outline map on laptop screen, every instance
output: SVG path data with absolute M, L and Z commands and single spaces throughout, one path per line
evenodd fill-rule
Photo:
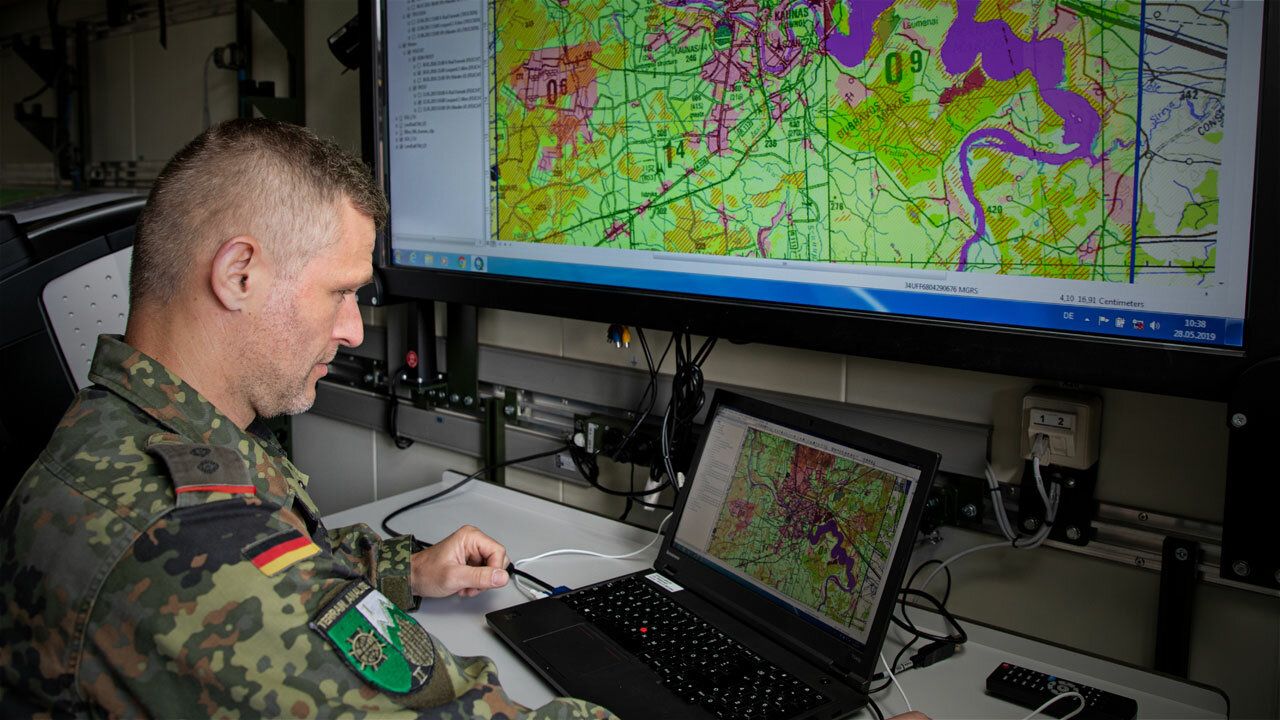
M 868 632 L 882 594 L 882 579 L 889 570 L 920 471 L 725 409 L 716 417 L 676 539 L 708 562 L 772 596 L 812 610 L 811 619 L 839 628 L 861 642 Z

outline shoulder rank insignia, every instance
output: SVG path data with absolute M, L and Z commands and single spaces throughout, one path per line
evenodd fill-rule
M 320 609 L 309 625 L 332 645 L 358 675 L 385 692 L 397 694 L 414 693 L 426 687 L 432 677 L 437 656 L 432 638 L 412 617 L 362 580 L 350 582 Z
M 272 576 L 300 561 L 311 557 L 319 553 L 320 549 L 309 537 L 296 530 L 287 530 L 251 544 L 243 549 L 244 556 L 256 567 L 266 575 Z
M 246 463 L 235 450 L 227 447 L 182 442 L 180 437 L 163 433 L 158 433 L 147 440 L 147 451 L 160 459 L 166 467 L 172 480 L 179 508 L 213 501 L 231 499 L 227 496 L 256 495 L 256 488 L 249 475 Z

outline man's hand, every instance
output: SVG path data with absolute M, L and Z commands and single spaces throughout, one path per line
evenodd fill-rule
M 468 525 L 460 528 L 439 543 L 414 554 L 412 558 L 411 583 L 414 594 L 426 597 L 444 597 L 455 594 L 470 597 L 491 588 L 503 587 L 509 581 L 505 568 L 508 562 L 505 547 L 474 527 Z
M 929 717 L 918 711 L 913 711 L 892 717 L 887 720 L 930 720 Z

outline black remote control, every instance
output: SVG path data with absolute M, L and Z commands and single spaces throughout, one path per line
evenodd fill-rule
M 1085 707 L 1081 712 L 1073 716 L 1072 720 L 1133 720 L 1137 713 L 1137 704 L 1134 700 L 1082 684 L 1006 662 L 997 667 L 987 678 L 986 687 L 988 693 L 1030 709 L 1037 708 L 1050 699 L 1062 693 L 1074 691 L 1084 697 Z M 1077 698 L 1068 698 L 1052 704 L 1042 712 L 1047 715 L 1060 718 L 1081 706 Z

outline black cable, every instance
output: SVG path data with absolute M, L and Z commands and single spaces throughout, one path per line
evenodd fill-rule
M 400 435 L 398 429 L 398 409 L 400 401 L 398 394 L 398 387 L 401 376 L 409 370 L 408 365 L 404 365 L 390 377 L 388 415 L 387 420 L 390 434 L 396 447 L 402 450 L 409 447 L 414 443 L 412 439 Z
M 637 336 L 640 341 L 646 360 L 649 380 L 636 406 L 636 419 L 626 436 L 619 442 L 617 450 L 624 449 L 635 436 L 639 429 L 651 414 L 653 408 L 656 403 L 658 393 L 657 388 L 658 372 L 672 346 L 672 340 L 669 341 L 661 357 L 655 366 L 643 329 L 636 327 Z M 640 407 L 645 404 L 647 398 L 648 403 L 643 412 L 639 411 Z
M 521 576 L 541 586 L 549 592 L 553 592 L 555 588 L 548 583 L 516 567 L 513 563 L 509 562 L 506 569 L 509 574 Z M 415 547 L 415 551 L 434 546 L 433 543 L 426 542 L 415 538 L 414 541 Z
M 425 498 L 412 502 L 390 513 L 383 519 L 381 526 L 384 532 L 391 536 L 398 535 L 389 525 L 390 521 L 399 515 L 411 509 L 421 506 L 446 495 L 465 485 L 480 476 L 497 469 L 511 465 L 557 454 L 572 446 L 570 443 L 551 450 L 546 451 L 508 460 L 479 469 L 453 485 L 446 488 Z
M 506 569 L 509 574 L 522 577 L 540 586 L 550 593 L 555 592 L 555 587 L 531 574 L 518 568 L 513 563 L 509 563 Z
M 692 349 L 692 337 L 688 332 L 677 331 L 672 335 L 676 354 L 671 395 L 663 419 L 661 434 L 663 463 L 662 467 L 674 487 L 677 475 L 675 466 L 687 464 L 694 418 L 701 410 L 705 401 L 704 378 L 701 367 L 718 341 L 715 337 L 707 337 L 696 352 Z
M 552 450 L 512 459 L 483 468 L 469 475 L 462 480 L 447 488 L 430 496 L 403 506 L 387 515 L 381 523 L 382 530 L 389 536 L 394 537 L 400 535 L 388 525 L 395 517 L 411 509 L 421 506 L 450 493 L 482 475 L 493 470 L 510 465 L 556 454 L 564 450 L 567 445 Z M 510 561 L 505 569 L 511 575 L 519 576 L 539 585 L 549 592 L 554 592 L 554 586 L 518 568 Z M 417 549 L 431 547 L 433 543 L 428 543 L 415 538 L 414 542 Z
M 941 564 L 940 560 L 932 559 L 922 563 L 912 572 L 900 593 L 897 602 L 901 608 L 902 617 L 901 621 L 896 615 L 891 615 L 891 620 L 913 636 L 896 654 L 889 668 L 896 674 L 915 668 L 915 663 L 900 670 L 900 664 L 904 655 L 922 640 L 928 639 L 933 643 L 962 644 L 967 641 L 967 635 L 954 616 L 944 607 L 949 598 L 952 585 L 952 579 L 949 566 L 943 568 L 946 578 L 946 585 L 941 602 L 931 594 L 911 587 L 921 572 L 932 564 Z M 935 605 L 945 620 L 957 630 L 957 635 L 941 637 L 922 631 L 908 618 L 906 598 L 910 596 L 924 597 Z M 892 680 L 886 677 L 883 683 L 868 690 L 869 695 L 880 692 L 892 684 Z M 930 648 L 926 646 L 918 655 L 930 652 Z
M 891 615 L 891 620 L 900 627 L 922 638 L 934 641 L 948 642 L 957 645 L 964 644 L 968 639 L 967 633 L 953 614 L 948 611 L 937 598 L 926 592 L 912 588 L 905 588 L 900 591 L 899 602 L 903 609 L 901 621 L 896 615 Z M 906 614 L 906 596 L 918 597 L 924 599 L 933 604 L 939 613 L 956 631 L 955 635 L 941 636 L 920 630 L 909 618 Z
M 913 572 L 908 579 L 904 587 L 911 588 L 919 574 L 923 569 L 933 564 L 937 564 L 941 565 L 942 561 L 938 559 L 930 559 L 920 564 Z M 944 566 L 943 569 L 945 576 L 946 584 L 941 601 L 941 604 L 945 606 L 949 600 L 952 584 L 952 577 L 950 568 Z
M 46 82 L 36 90 L 18 101 L 17 105 L 24 105 L 28 102 L 35 99 L 45 92 L 50 89 L 51 85 L 49 82 Z
M 868 706 L 871 710 L 873 715 L 879 720 L 885 720 L 883 713 L 874 700 L 868 697 Z
M 571 457 L 584 479 L 595 489 L 608 495 L 628 498 L 644 506 L 662 509 L 673 509 L 669 506 L 645 502 L 642 498 L 660 492 L 671 485 L 665 480 L 660 484 L 652 489 L 622 491 L 609 488 L 601 484 L 599 480 L 599 470 L 595 452 L 591 453 L 571 443 L 567 446 Z
M 599 481 L 599 467 L 597 458 L 605 448 L 602 447 L 590 452 L 571 444 L 569 452 L 581 476 L 594 488 L 606 494 L 627 498 L 630 502 L 623 516 L 624 520 L 631 507 L 631 503 L 638 502 L 643 506 L 664 509 L 672 509 L 672 507 L 645 502 L 641 499 L 666 489 L 671 484 L 665 481 L 652 489 L 636 491 L 633 484 L 629 491 L 617 491 L 603 486 Z M 627 434 L 623 438 L 612 450 L 614 454 L 626 448 L 651 413 L 657 399 L 657 389 L 658 371 L 670 351 L 675 339 L 673 335 L 655 366 L 643 329 L 637 327 L 637 335 L 645 355 L 649 380 L 633 412 L 636 418 Z
M 634 506 L 634 498 L 629 496 L 625 498 L 624 510 L 618 520 L 625 521 L 632 510 Z M 630 463 L 629 486 L 629 491 L 635 492 L 635 463 Z
M 889 669 L 896 675 L 913 668 L 908 667 L 900 671 L 897 669 L 903 656 L 923 638 L 915 635 L 908 643 L 903 646 L 895 656 Z M 869 688 L 868 694 L 876 694 L 882 691 L 892 684 L 892 679 L 886 675 L 884 681 L 881 685 Z

